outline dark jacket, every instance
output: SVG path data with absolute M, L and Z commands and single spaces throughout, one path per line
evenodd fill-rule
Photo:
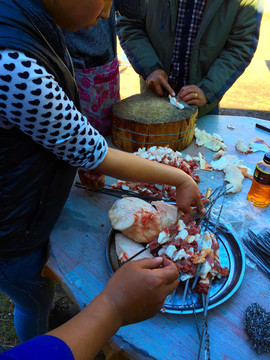
M 15 257 L 37 249 L 45 245 L 66 201 L 77 170 L 63 161 L 59 160 L 55 155 L 36 143 L 29 137 L 15 127 L 9 130 L 0 129 L 0 257 Z M 31 57 L 36 59 L 39 65 L 43 66 L 53 75 L 76 106 L 80 109 L 78 92 L 74 78 L 68 70 L 69 64 L 66 57 L 66 51 L 64 39 L 61 31 L 48 14 L 41 0 L 13 0 L 0 0 L 0 49 L 8 48 L 20 51 Z
M 208 102 L 199 109 L 199 117 L 215 108 L 225 93 L 243 72 L 250 62 L 258 45 L 259 30 L 262 14 L 262 0 L 208 0 L 206 6 L 198 33 L 193 46 L 190 62 L 189 84 L 195 84 L 203 90 Z M 153 71 L 160 68 L 169 74 L 174 45 L 177 20 L 178 0 L 146 0 L 146 8 L 145 15 L 139 20 L 120 17 L 117 25 L 120 42 L 130 62 L 136 71 L 144 79 Z
M 112 61 L 117 56 L 116 35 L 116 26 L 115 22 L 116 12 L 118 12 L 122 15 L 135 19 L 141 18 L 144 7 L 143 6 L 143 0 L 114 0 L 112 6 L 109 18 L 107 19 L 99 19 L 96 26 L 91 26 L 89 30 L 81 29 L 77 32 L 73 32 L 66 30 L 63 31 L 66 39 L 66 43 L 73 60 L 74 67 L 79 69 L 90 68 L 100 66 Z

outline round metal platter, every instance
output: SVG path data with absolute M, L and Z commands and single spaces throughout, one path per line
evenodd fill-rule
M 216 237 L 219 243 L 220 247 L 219 251 L 220 263 L 222 267 L 226 266 L 229 270 L 229 276 L 218 279 L 214 279 L 211 285 L 208 309 L 211 309 L 221 304 L 231 297 L 238 289 L 243 279 L 245 270 L 245 256 L 241 245 L 231 232 L 222 225 L 217 227 Z M 198 313 L 203 311 L 202 296 L 192 291 L 192 295 L 188 291 L 184 304 L 182 304 L 185 282 L 180 282 L 180 283 L 174 295 L 166 298 L 162 312 L 177 314 L 190 314 L 194 312 Z M 121 262 L 118 260 L 115 249 L 115 230 L 111 230 L 108 237 L 106 245 L 106 261 L 111 275 L 121 266 Z M 210 222 L 209 230 L 213 229 L 214 225 Z

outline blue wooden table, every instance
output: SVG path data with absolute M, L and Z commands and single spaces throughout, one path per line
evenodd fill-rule
M 68 200 L 56 225 L 51 237 L 51 252 L 46 268 L 47 272 L 58 281 L 77 305 L 82 309 L 103 289 L 110 276 L 105 258 L 105 245 L 111 228 L 107 215 L 108 211 L 116 199 L 105 194 L 96 194 L 90 195 L 88 191 L 73 187 Z M 261 359 L 267 358 L 254 352 L 247 340 L 247 335 L 244 329 L 244 318 L 245 310 L 252 302 L 257 302 L 269 311 L 270 307 L 270 280 L 257 267 L 254 263 L 248 260 L 246 266 L 245 276 L 240 287 L 234 295 L 224 303 L 208 311 L 208 319 L 211 355 L 211 360 L 228 359 L 232 360 Z M 121 328 L 111 341 L 112 348 L 122 348 L 130 359 L 156 359 L 160 360 L 171 359 L 193 360 L 197 358 L 199 343 L 193 315 L 166 314 L 160 313 L 151 319 L 146 321 Z M 228 154 L 234 154 L 244 160 L 244 164 L 254 169 L 256 163 L 263 158 L 263 153 L 259 152 L 246 155 L 238 153 L 235 149 L 236 140 L 242 139 L 247 144 L 251 139 L 258 137 L 263 139 L 270 145 L 270 134 L 255 127 L 255 123 L 270 125 L 267 121 L 247 117 L 217 116 L 211 115 L 199 119 L 197 125 L 199 129 L 204 129 L 210 133 L 217 133 L 221 135 L 227 147 Z M 243 189 L 239 194 L 227 196 L 221 220 L 232 228 L 241 243 L 248 227 L 261 230 L 270 225 L 270 208 L 257 209 L 245 199 L 251 183 L 250 179 L 244 179 Z M 224 173 L 215 171 L 211 172 L 199 171 L 201 182 L 199 186 L 202 193 L 209 187 L 214 188 L 223 183 Z M 206 160 L 211 161 L 213 156 L 213 152 L 203 147 L 197 147 L 193 142 L 183 153 L 193 155 L 197 155 L 199 151 L 205 156 Z M 235 130 L 229 129 L 226 125 L 235 125 Z M 198 316 L 199 323 L 202 319 L 201 312 Z M 107 179 L 106 183 L 113 182 L 113 179 Z

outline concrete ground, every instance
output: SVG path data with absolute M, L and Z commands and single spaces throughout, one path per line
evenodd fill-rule
M 270 120 L 270 33 L 270 0 L 265 0 L 264 12 L 261 25 L 259 43 L 254 56 L 250 64 L 244 72 L 227 92 L 224 96 L 220 103 L 221 110 L 221 114 L 248 116 Z M 120 62 L 120 90 L 121 98 L 123 99 L 134 94 L 139 93 L 139 78 L 127 60 L 121 48 L 118 43 L 118 51 Z

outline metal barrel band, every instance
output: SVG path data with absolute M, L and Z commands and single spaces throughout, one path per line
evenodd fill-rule
M 176 135 L 188 133 L 194 129 L 195 129 L 196 125 L 195 125 L 191 128 L 185 131 L 178 133 L 164 134 L 160 134 L 156 135 L 139 133 L 137 132 L 122 128 L 119 127 L 114 124 L 113 123 L 113 128 L 115 128 L 117 130 L 125 131 L 127 133 L 136 134 L 134 135 L 149 136 L 155 137 L 170 136 L 174 136 Z M 149 124 L 145 124 L 145 125 L 149 125 Z M 154 125 L 152 124 L 150 124 L 150 125 Z M 129 140 L 128 138 L 127 140 Z

